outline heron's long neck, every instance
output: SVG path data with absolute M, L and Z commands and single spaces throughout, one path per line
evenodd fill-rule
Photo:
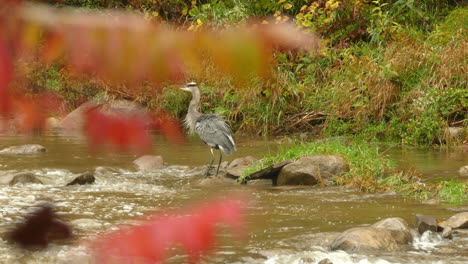
M 192 134 L 195 130 L 195 125 L 196 121 L 201 115 L 201 114 L 197 109 L 200 102 L 200 93 L 198 89 L 192 92 L 192 98 L 189 105 L 188 112 L 185 119 L 185 124 L 189 129 Z

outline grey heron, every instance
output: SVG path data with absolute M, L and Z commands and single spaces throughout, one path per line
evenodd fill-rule
M 192 96 L 188 109 L 188 112 L 184 121 L 185 125 L 189 130 L 192 133 L 196 132 L 204 143 L 210 147 L 211 155 L 211 161 L 204 176 L 207 177 L 215 159 L 213 149 L 218 149 L 220 154 L 219 161 L 216 172 L 216 175 L 218 175 L 219 170 L 222 159 L 222 152 L 228 155 L 237 150 L 235 142 L 232 136 L 232 131 L 228 123 L 221 117 L 215 114 L 204 114 L 199 112 L 197 108 L 198 108 L 200 101 L 200 91 L 197 84 L 194 81 L 185 85 L 183 85 L 179 88 L 185 91 L 191 92 Z

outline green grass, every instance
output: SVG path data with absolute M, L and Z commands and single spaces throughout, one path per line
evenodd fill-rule
M 382 153 L 377 145 L 370 145 L 362 141 L 344 142 L 337 140 L 333 141 L 312 143 L 298 143 L 285 147 L 280 147 L 277 153 L 263 158 L 261 162 L 248 169 L 244 174 L 239 181 L 243 181 L 250 174 L 260 169 L 265 168 L 278 162 L 310 155 L 339 155 L 349 162 L 350 171 L 335 179 L 335 183 L 339 185 L 350 185 L 359 189 L 365 192 L 377 191 L 382 189 L 377 180 L 384 176 L 384 172 L 394 169 L 394 162 L 384 155 Z
M 388 157 L 378 144 L 370 144 L 366 141 L 358 140 L 348 142 L 338 141 L 315 142 L 311 143 L 301 142 L 293 144 L 289 146 L 281 146 L 275 154 L 268 155 L 245 171 L 239 182 L 246 180 L 250 174 L 279 162 L 311 155 L 337 155 L 341 156 L 348 162 L 350 170 L 334 180 L 334 184 L 352 187 L 364 192 L 389 191 L 393 190 L 404 196 L 420 200 L 435 199 L 448 203 L 461 204 L 468 202 L 468 184 L 452 180 L 435 183 L 424 183 L 419 174 L 414 171 L 396 171 L 395 162 Z

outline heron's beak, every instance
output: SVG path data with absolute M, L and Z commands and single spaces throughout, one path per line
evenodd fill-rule
M 191 91 L 189 87 L 186 85 L 178 85 L 175 87 L 177 87 L 182 90 L 190 92 Z

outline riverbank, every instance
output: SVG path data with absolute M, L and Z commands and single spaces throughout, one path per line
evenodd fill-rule
M 336 155 L 343 158 L 350 168 L 339 175 L 335 175 L 329 185 L 345 186 L 357 189 L 363 192 L 371 192 L 394 191 L 406 197 L 412 198 L 423 201 L 431 200 L 437 202 L 442 202 L 460 204 L 464 204 L 468 203 L 468 185 L 467 180 L 459 179 L 452 177 L 449 179 L 434 181 L 429 181 L 421 176 L 420 172 L 413 169 L 401 169 L 396 166 L 397 162 L 391 158 L 382 149 L 386 145 L 379 143 L 370 143 L 362 141 L 350 140 L 343 138 L 335 138 L 332 140 L 318 140 L 314 142 L 300 142 L 282 147 L 275 153 L 271 155 L 267 155 L 246 170 L 238 180 L 240 182 L 245 182 L 254 173 L 271 166 L 289 160 L 295 160 L 304 157 L 316 155 Z M 317 181 L 313 184 L 320 184 Z

